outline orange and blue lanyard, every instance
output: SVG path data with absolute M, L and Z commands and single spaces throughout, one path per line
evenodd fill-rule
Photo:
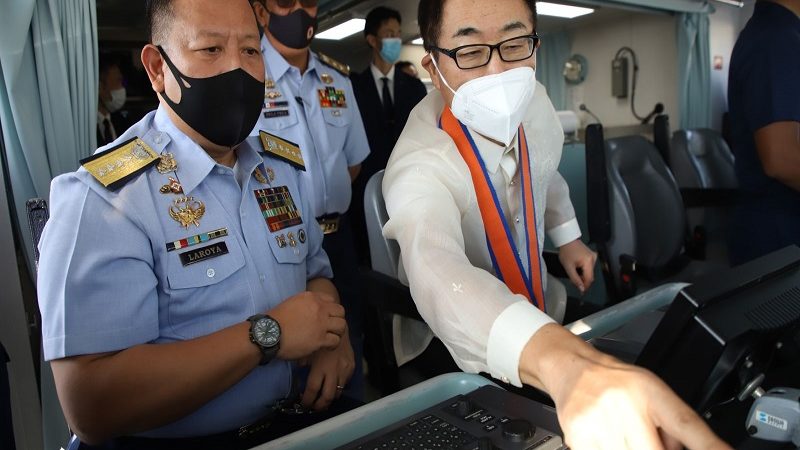
M 469 168 L 486 234 L 487 245 L 495 272 L 500 280 L 504 282 L 511 291 L 524 296 L 533 304 L 543 311 L 545 307 L 539 256 L 539 249 L 532 184 L 530 155 L 524 130 L 520 125 L 518 135 L 521 183 L 521 191 L 527 252 L 528 271 L 523 265 L 517 247 L 512 237 L 511 229 L 505 217 L 495 189 L 491 182 L 486 166 L 469 131 L 452 113 L 450 109 L 446 107 L 439 121 L 439 127 L 449 135 L 455 142 L 459 152 Z

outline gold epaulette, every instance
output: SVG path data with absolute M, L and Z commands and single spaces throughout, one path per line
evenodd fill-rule
M 278 159 L 282 160 L 299 169 L 304 171 L 306 170 L 301 150 L 297 144 L 261 130 L 259 135 L 265 153 Z
M 84 159 L 80 161 L 81 165 L 102 184 L 109 190 L 115 190 L 159 161 L 161 157 L 137 136 L 112 148 Z
M 346 77 L 349 77 L 350 73 L 350 69 L 349 65 L 339 62 L 326 55 L 322 53 L 317 53 L 318 56 L 321 62 L 331 67 L 337 71 L 341 73 Z

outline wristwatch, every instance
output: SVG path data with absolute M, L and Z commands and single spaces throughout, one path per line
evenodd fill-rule
M 270 362 L 277 354 L 280 346 L 281 330 L 279 323 L 273 318 L 267 315 L 261 314 L 255 314 L 247 319 L 250 323 L 249 337 L 252 342 L 259 347 L 262 357 L 259 364 L 264 365 Z

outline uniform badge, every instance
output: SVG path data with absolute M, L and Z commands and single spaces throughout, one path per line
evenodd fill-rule
M 275 87 L 275 83 L 273 79 L 267 78 L 265 81 L 265 90 L 274 89 Z
M 261 169 L 257 167 L 253 173 L 254 176 L 259 183 L 264 184 L 269 184 L 269 182 L 267 179 L 261 171 Z
M 332 110 L 331 112 L 332 116 L 336 117 L 340 117 L 341 115 L 341 111 L 337 109 L 338 110 Z
M 131 179 L 159 161 L 159 157 L 141 138 L 135 137 L 115 147 L 81 160 L 81 165 L 100 183 L 110 190 L 115 190 Z
M 163 194 L 171 194 L 169 193 L 178 194 L 182 194 L 183 190 L 182 185 L 176 179 L 172 177 L 168 177 L 169 182 L 160 188 L 160 192 Z
M 275 188 L 270 188 L 255 190 L 254 194 L 270 231 L 274 233 L 303 223 L 299 210 L 295 204 L 288 187 L 284 186 L 280 186 Z
M 321 108 L 346 108 L 347 106 L 344 90 L 338 89 L 334 87 L 327 87 L 327 88 L 317 90 Z
M 333 81 L 333 77 L 329 74 L 325 73 L 322 73 L 320 77 L 323 83 L 326 84 L 332 84 L 334 80 Z
M 162 174 L 166 174 L 177 170 L 177 162 L 174 158 L 173 154 L 168 152 L 164 152 L 160 155 L 160 159 L 157 166 L 157 171 Z
M 297 246 L 297 242 L 296 240 L 293 232 L 289 232 L 287 235 L 287 237 L 289 240 L 289 244 L 291 247 L 295 247 Z
M 280 92 L 276 91 L 270 91 L 265 94 L 265 98 L 267 98 L 273 100 L 282 97 L 282 95 Z
M 306 234 L 303 228 L 298 231 L 298 238 L 301 244 L 306 242 Z
M 208 242 L 217 238 L 228 236 L 228 232 L 227 228 L 221 228 L 209 232 L 187 237 L 173 242 L 167 243 L 166 248 L 167 252 L 169 252 L 186 248 L 202 243 Z
M 170 216 L 182 226 L 187 229 L 191 225 L 199 226 L 199 222 L 205 212 L 205 205 L 200 201 L 194 199 L 194 197 L 182 197 L 175 200 L 169 209 Z
M 270 183 L 275 180 L 275 174 L 274 170 L 271 167 L 267 167 L 266 170 L 266 174 L 267 178 Z
M 281 234 L 282 235 L 276 236 L 276 240 L 278 244 L 279 248 L 285 248 L 287 245 L 286 239 L 285 235 Z
M 179 256 L 183 266 L 187 266 L 214 258 L 223 255 L 228 254 L 228 249 L 225 242 L 218 242 L 220 243 L 213 244 L 200 248 L 182 253 Z
M 305 166 L 301 150 L 298 145 L 271 134 L 264 131 L 260 131 L 260 139 L 265 152 L 279 159 L 287 162 L 299 169 L 305 171 Z

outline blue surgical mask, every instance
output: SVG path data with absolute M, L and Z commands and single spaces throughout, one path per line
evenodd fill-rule
M 399 60 L 400 55 L 402 48 L 402 42 L 400 38 L 383 38 L 381 47 L 380 56 L 388 63 L 393 64 Z

